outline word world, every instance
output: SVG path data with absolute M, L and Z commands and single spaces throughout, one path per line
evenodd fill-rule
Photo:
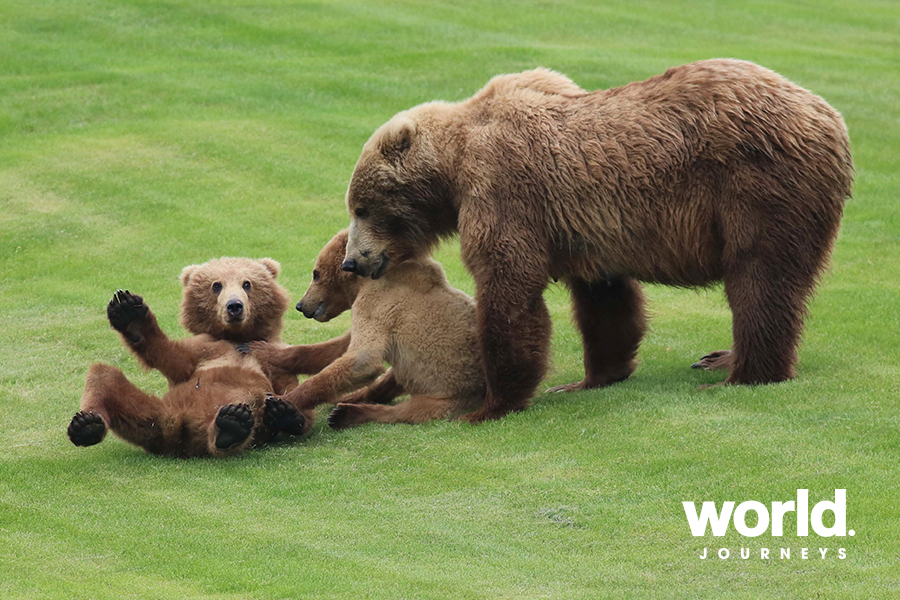
M 758 537 L 771 527 L 771 535 L 778 537 L 784 534 L 784 517 L 787 513 L 796 512 L 797 536 L 804 537 L 809 535 L 810 524 L 817 535 L 824 537 L 855 535 L 854 529 L 847 531 L 846 516 L 846 489 L 835 489 L 835 501 L 825 500 L 819 502 L 809 509 L 808 489 L 798 489 L 796 501 L 781 502 L 777 501 L 771 503 L 771 513 L 763 503 L 755 501 L 742 502 L 735 507 L 735 501 L 724 501 L 721 509 L 717 509 L 714 501 L 704 501 L 698 515 L 694 501 L 682 502 L 692 535 L 696 537 L 705 536 L 708 527 L 717 538 L 726 535 L 730 522 L 741 536 Z M 823 518 L 827 510 L 834 514 L 834 523 L 830 526 L 825 526 Z M 756 514 L 756 525 L 747 526 L 747 515 L 750 511 Z

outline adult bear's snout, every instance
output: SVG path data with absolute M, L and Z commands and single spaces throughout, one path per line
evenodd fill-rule
M 343 262 L 341 267 L 343 271 L 349 272 L 357 274 L 357 269 L 358 267 L 356 259 L 352 258 L 346 258 Z

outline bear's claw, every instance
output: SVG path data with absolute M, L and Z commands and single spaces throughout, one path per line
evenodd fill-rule
M 121 333 L 129 336 L 132 341 L 139 341 L 140 335 L 135 332 L 131 332 L 127 331 L 130 325 L 146 317 L 149 311 L 148 307 L 144 302 L 142 297 L 131 293 L 127 290 L 123 291 L 120 289 L 114 294 L 107 307 L 107 317 L 112 327 Z
M 72 443 L 77 446 L 84 447 L 94 445 L 102 441 L 106 433 L 106 426 L 101 417 L 97 413 L 80 411 L 73 416 L 67 430 L 67 434 Z
M 296 407 L 283 399 L 275 396 L 269 395 L 266 399 L 263 419 L 265 424 L 273 430 L 279 432 L 283 432 L 289 435 L 296 436 L 302 435 L 306 424 L 306 420 Z
M 245 441 L 251 434 L 254 423 L 250 407 L 245 404 L 232 404 L 224 406 L 219 410 L 215 423 L 219 430 L 216 438 L 215 445 L 218 450 L 226 450 Z
M 717 370 L 726 370 L 730 369 L 732 361 L 732 352 L 728 350 L 712 352 L 704 356 L 697 362 L 691 365 L 691 369 L 703 369 L 708 371 Z

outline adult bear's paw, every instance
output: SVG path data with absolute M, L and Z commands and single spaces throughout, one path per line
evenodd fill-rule
M 732 352 L 728 350 L 712 352 L 704 356 L 697 362 L 691 365 L 691 369 L 702 369 L 710 371 L 715 370 L 727 370 L 731 368 L 732 362 Z
M 77 446 L 84 447 L 94 445 L 102 441 L 106 433 L 106 426 L 101 417 L 97 413 L 80 411 L 74 415 L 67 429 L 67 434 L 72 443 Z
M 249 406 L 245 404 L 233 404 L 224 406 L 220 409 L 215 422 L 218 431 L 215 443 L 217 449 L 226 450 L 243 442 L 248 438 L 252 431 L 254 423 L 252 413 Z
M 629 367 L 622 372 L 608 374 L 590 379 L 586 378 L 580 381 L 556 386 L 547 389 L 545 393 L 559 393 L 588 390 L 600 388 L 624 381 L 629 378 L 633 369 Z
M 297 408 L 288 402 L 278 397 L 270 395 L 266 398 L 263 419 L 265 425 L 277 432 L 282 432 L 294 436 L 302 435 L 307 421 Z
M 140 335 L 132 325 L 140 322 L 147 316 L 149 309 L 141 297 L 126 291 L 118 290 L 113 296 L 107 307 L 107 317 L 112 327 L 129 338 L 133 342 L 140 341 Z

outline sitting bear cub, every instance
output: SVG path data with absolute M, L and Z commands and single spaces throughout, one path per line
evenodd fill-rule
M 370 422 L 389 423 L 422 423 L 479 407 L 484 400 L 486 387 L 478 344 L 475 302 L 463 292 L 451 287 L 440 265 L 427 257 L 403 261 L 377 279 L 363 278 L 341 269 L 349 234 L 346 229 L 334 236 L 319 254 L 310 286 L 297 308 L 309 318 L 324 322 L 351 308 L 351 339 L 346 353 L 284 396 L 285 400 L 304 413 L 323 403 L 339 403 L 327 419 L 331 428 L 342 429 Z M 258 342 L 247 345 L 251 353 L 262 361 L 289 370 L 299 347 L 286 347 Z M 409 398 L 395 405 L 387 404 L 402 394 L 409 394 Z M 392 368 L 382 375 L 384 361 Z
M 181 324 L 194 336 L 177 342 L 167 337 L 141 297 L 119 289 L 106 308 L 109 321 L 144 366 L 159 370 L 168 380 L 169 390 L 161 399 L 140 391 L 117 367 L 94 363 L 87 376 L 80 412 L 73 417 L 67 433 L 76 446 L 88 446 L 102 442 L 107 430 L 153 454 L 176 456 L 224 456 L 235 454 L 255 443 L 265 443 L 282 434 L 300 435 L 309 430 L 313 417 L 312 410 L 303 414 L 293 406 L 273 396 L 287 393 L 299 384 L 295 373 L 315 374 L 347 350 L 349 335 L 321 344 L 293 347 L 290 372 L 239 352 L 238 345 L 263 340 L 278 347 L 283 316 L 288 306 L 288 294 L 276 281 L 281 265 L 272 259 L 224 258 L 186 267 L 181 274 L 183 289 Z

